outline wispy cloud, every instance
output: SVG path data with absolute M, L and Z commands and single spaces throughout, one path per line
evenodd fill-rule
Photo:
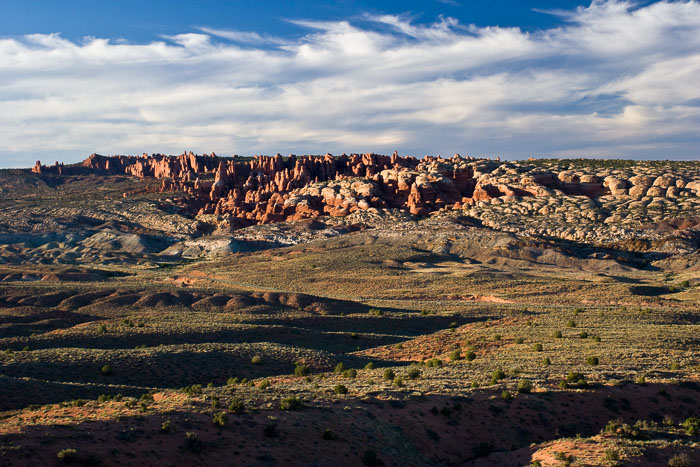
M 262 35 L 256 32 L 250 32 L 218 29 L 205 27 L 200 27 L 199 30 L 207 34 L 221 38 L 227 39 L 235 42 L 259 45 L 267 44 L 278 45 L 282 45 L 289 44 L 287 40 L 278 37 L 266 35 Z
M 628 2 L 595 0 L 589 7 L 574 10 L 561 27 L 531 34 L 516 28 L 466 26 L 446 17 L 431 24 L 416 24 L 407 16 L 365 16 L 356 21 L 321 22 L 295 21 L 308 32 L 294 41 L 254 33 L 200 28 L 195 32 L 160 38 L 145 45 L 90 37 L 75 43 L 55 34 L 37 34 L 0 40 L 0 165 L 30 165 L 35 158 L 77 160 L 92 152 L 122 153 L 199 151 L 242 154 L 283 152 L 312 153 L 363 151 L 399 152 L 417 155 L 454 153 L 519 157 L 534 155 L 570 155 L 698 158 L 700 115 L 700 2 L 660 2 L 639 8 Z

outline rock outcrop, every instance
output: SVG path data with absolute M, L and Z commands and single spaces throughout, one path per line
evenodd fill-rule
M 344 216 L 360 211 L 392 208 L 405 210 L 418 217 L 445 210 L 471 210 L 475 206 L 501 199 L 546 198 L 566 196 L 578 199 L 582 210 L 589 205 L 582 200 L 609 197 L 631 204 L 635 199 L 680 199 L 699 196 L 700 181 L 685 179 L 676 175 L 655 172 L 631 174 L 627 171 L 606 169 L 590 171 L 567 168 L 556 170 L 556 164 L 540 168 L 533 159 L 522 163 L 465 157 L 456 154 L 450 158 L 427 156 L 423 158 L 378 155 L 373 153 L 312 156 L 291 156 L 220 157 L 213 153 L 201 155 L 187 152 L 177 156 L 158 154 L 135 156 L 104 156 L 93 154 L 78 166 L 42 166 L 39 161 L 32 169 L 35 174 L 55 173 L 60 175 L 88 171 L 161 179 L 159 191 L 181 193 L 174 201 L 193 214 L 211 214 L 233 218 L 232 226 L 242 226 L 329 216 Z M 544 206 L 537 209 L 542 213 L 550 209 Z

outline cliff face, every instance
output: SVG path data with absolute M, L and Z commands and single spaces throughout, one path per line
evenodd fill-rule
M 230 215 L 240 226 L 319 217 L 323 215 L 344 216 L 359 210 L 382 208 L 399 208 L 421 217 L 442 209 L 467 209 L 471 206 L 498 198 L 549 197 L 561 195 L 626 198 L 698 196 L 700 182 L 666 174 L 625 176 L 610 170 L 599 173 L 586 173 L 569 170 L 555 171 L 540 169 L 533 165 L 472 158 L 455 155 L 448 159 L 430 156 L 422 158 L 365 154 L 310 156 L 257 156 L 249 160 L 188 152 L 175 157 L 159 154 L 136 156 L 104 156 L 93 154 L 77 168 L 57 163 L 53 166 L 42 166 L 38 161 L 31 172 L 64 175 L 77 170 L 129 175 L 141 178 L 162 179 L 160 190 L 184 193 L 180 203 L 196 214 Z

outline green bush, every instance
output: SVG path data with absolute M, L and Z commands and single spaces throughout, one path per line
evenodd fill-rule
M 294 372 L 295 376 L 306 376 L 310 374 L 310 369 L 308 365 L 300 363 L 298 363 L 295 368 Z
M 286 411 L 297 410 L 303 407 L 303 402 L 297 397 L 288 397 L 281 400 L 280 404 L 280 408 Z
M 225 427 L 228 423 L 228 417 L 226 413 L 224 412 L 220 412 L 216 414 L 215 414 L 213 418 L 213 422 L 215 426 L 216 425 L 220 427 Z
M 535 352 L 539 352 L 543 351 L 543 345 L 540 343 L 537 343 L 533 344 L 533 349 Z
M 372 362 L 368 362 L 364 367 L 365 370 L 371 370 L 375 369 L 375 364 Z
M 334 369 L 334 373 L 342 373 L 346 369 L 344 364 L 341 362 L 337 364 Z
M 566 323 L 566 327 L 573 328 L 577 327 L 576 326 L 576 322 L 572 320 L 570 320 Z
M 244 403 L 242 399 L 237 397 L 237 398 L 232 399 L 228 407 L 228 409 L 231 413 L 238 414 L 243 412 L 244 410 Z
M 404 382 L 402 378 L 400 377 L 395 377 L 393 380 L 393 384 L 398 387 L 402 387 L 404 386 Z
M 170 419 L 166 419 L 161 425 L 161 432 L 166 433 L 167 433 L 171 432 L 172 426 L 171 420 Z
M 389 368 L 386 368 L 383 374 L 384 379 L 387 380 L 392 380 L 395 378 L 395 374 L 393 370 Z
M 498 369 L 493 372 L 491 376 L 491 384 L 497 384 L 500 380 L 504 379 L 506 375 L 505 374 L 501 369 Z
M 227 379 L 227 385 L 232 386 L 238 384 L 240 381 L 238 377 L 231 377 Z
M 521 380 L 518 384 L 517 388 L 517 392 L 520 393 L 524 393 L 526 394 L 531 392 L 532 390 L 532 383 L 528 380 Z
M 589 337 L 588 333 L 585 331 L 581 331 L 579 334 L 579 336 L 581 339 L 585 339 Z
M 596 366 L 599 364 L 599 360 L 598 357 L 594 356 L 589 356 L 586 360 L 587 365 Z
M 455 349 L 450 353 L 449 357 L 451 361 L 456 361 L 461 359 L 461 350 L 459 349 Z
M 472 361 L 476 358 L 476 354 L 473 351 L 469 350 L 465 355 L 465 359 L 468 361 Z
M 253 364 L 261 364 L 262 362 L 262 357 L 258 355 L 256 355 L 252 357 L 251 362 Z
M 515 340 L 516 345 L 517 344 L 523 344 L 524 342 L 524 338 L 520 337 Z
M 107 365 L 102 366 L 100 371 L 101 371 L 102 374 L 108 376 L 113 374 L 113 369 L 110 364 L 105 364 Z
M 553 337 L 556 338 L 562 338 L 563 336 L 562 332 L 560 331 L 556 331 L 553 333 Z
M 602 341 L 601 340 L 600 336 L 597 335 L 593 337 L 594 342 L 598 343 Z
M 570 371 L 566 378 L 560 383 L 560 387 L 565 389 L 570 387 L 573 388 L 582 388 L 587 386 L 587 382 L 584 375 L 580 373 L 576 372 Z
M 351 369 L 348 369 L 343 372 L 343 376 L 346 378 L 356 378 L 357 374 L 357 371 L 353 368 L 349 368 Z
M 264 390 L 271 386 L 271 384 L 269 380 L 267 379 L 263 379 L 258 385 L 258 389 L 263 390 Z
M 687 434 L 691 436 L 697 436 L 700 432 L 700 419 L 694 417 L 690 417 L 685 420 L 682 424 L 683 428 L 686 430 Z
M 182 389 L 183 392 L 189 396 L 198 395 L 198 394 L 202 394 L 202 386 L 199 384 L 195 384 L 193 385 L 187 386 Z
M 335 440 L 337 439 L 337 435 L 327 428 L 328 429 L 325 429 L 322 435 L 322 439 L 325 440 Z
M 421 372 L 418 368 L 414 367 L 408 370 L 407 377 L 411 379 L 416 379 L 420 377 L 421 376 Z
M 58 460 L 65 462 L 71 462 L 75 460 L 77 460 L 78 456 L 77 449 L 68 448 L 66 449 L 62 449 L 62 450 L 58 452 L 57 456 Z
M 679 370 L 681 369 L 681 365 L 677 362 L 672 362 L 670 366 L 670 369 L 676 371 L 674 370 Z
M 668 467 L 692 467 L 693 463 L 690 457 L 687 453 L 680 453 L 671 457 L 668 462 Z
M 383 315 L 383 311 L 379 309 L 369 309 L 368 313 L 371 315 L 376 316 L 381 316 Z
M 348 393 L 348 389 L 345 385 L 341 384 L 337 384 L 339 385 L 334 386 L 333 391 L 337 394 L 346 394 Z
M 513 395 L 507 390 L 503 390 L 501 394 L 501 398 L 506 401 L 510 401 L 513 399 Z
M 613 449 L 606 449 L 604 455 L 604 460 L 607 462 L 616 462 L 620 460 L 619 452 Z
M 98 332 L 103 334 L 106 333 L 107 333 L 107 326 L 104 324 L 100 324 L 98 327 Z

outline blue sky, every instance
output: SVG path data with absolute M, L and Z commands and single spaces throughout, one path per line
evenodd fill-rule
M 513 158 L 536 156 L 569 156 L 698 159 L 699 155 L 700 91 L 700 4 L 696 1 L 628 2 L 616 0 L 535 2 L 464 0 L 381 2 L 357 1 L 103 1 L 4 0 L 0 5 L 0 166 L 29 166 L 36 160 L 76 162 L 93 152 L 108 154 L 193 151 L 241 154 L 375 152 L 419 155 L 455 153 Z

